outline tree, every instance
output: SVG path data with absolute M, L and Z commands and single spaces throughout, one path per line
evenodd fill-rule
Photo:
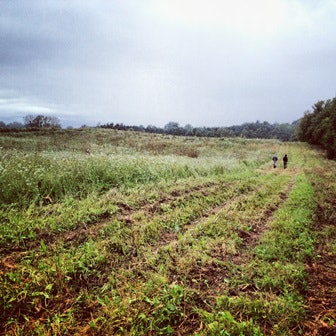
M 178 122 L 169 122 L 164 126 L 164 130 L 166 134 L 179 135 L 183 134 L 183 129 L 180 127 Z
M 320 101 L 313 105 L 313 112 L 306 112 L 299 125 L 298 130 L 298 137 L 300 141 L 304 141 L 314 145 L 318 145 L 326 150 L 328 158 L 332 159 L 336 159 L 336 98 L 332 99 L 334 100 Z
M 26 128 L 61 128 L 60 122 L 58 118 L 57 117 L 40 115 L 27 115 L 24 119 L 24 123 Z
M 186 124 L 184 127 L 184 129 L 185 135 L 189 136 L 194 135 L 194 129 L 192 125 L 190 124 Z

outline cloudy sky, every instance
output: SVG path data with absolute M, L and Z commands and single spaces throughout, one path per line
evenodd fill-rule
M 170 121 L 197 126 L 227 126 L 256 121 L 281 122 L 292 122 L 301 117 L 316 101 L 336 97 L 336 0 L 88 0 L 0 0 L 0 121 L 23 121 L 23 116 L 30 114 L 44 114 L 58 117 L 64 126 L 95 125 L 108 122 L 121 123 L 128 125 L 153 125 L 161 127 Z

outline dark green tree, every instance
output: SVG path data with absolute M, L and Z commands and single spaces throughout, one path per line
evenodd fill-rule
M 300 141 L 307 142 L 311 144 L 320 146 L 326 150 L 328 158 L 332 159 L 336 159 L 336 98 L 325 101 L 320 101 L 313 105 L 313 111 L 307 111 L 299 124 L 298 129 L 298 137 Z

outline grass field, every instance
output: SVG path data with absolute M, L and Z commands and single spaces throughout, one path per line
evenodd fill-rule
M 0 334 L 9 335 L 307 335 L 336 333 L 335 291 L 336 219 L 336 162 L 325 160 L 322 153 L 302 143 L 283 143 L 273 140 L 260 140 L 178 137 L 98 129 L 70 130 L 8 133 L 0 135 Z M 274 153 L 289 155 L 289 166 L 272 168 L 271 159 Z

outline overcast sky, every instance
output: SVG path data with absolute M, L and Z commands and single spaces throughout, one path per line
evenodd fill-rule
M 257 121 L 280 122 L 292 122 L 301 117 L 316 101 L 336 97 L 336 0 L 114 0 L 0 0 L 0 121 L 23 121 L 23 116 L 30 114 L 44 114 L 58 117 L 64 126 L 94 125 L 109 122 L 131 125 L 153 125 L 161 127 L 170 121 L 197 126 L 227 126 Z

